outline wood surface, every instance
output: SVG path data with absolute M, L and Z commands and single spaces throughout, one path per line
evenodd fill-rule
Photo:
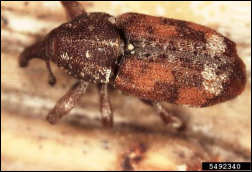
M 107 12 L 116 16 L 125 12 L 139 12 L 152 15 L 159 15 L 196 22 L 210 27 L 217 30 L 237 43 L 239 55 L 245 62 L 247 66 L 248 81 L 245 91 L 238 97 L 230 101 L 207 108 L 189 108 L 163 103 L 166 108 L 182 118 L 186 123 L 185 129 L 177 130 L 163 124 L 161 120 L 151 107 L 143 103 L 136 97 L 124 94 L 110 86 L 109 93 L 114 113 L 114 127 L 111 131 L 103 129 L 100 120 L 98 89 L 95 84 L 91 84 L 78 106 L 58 123 L 52 126 L 44 118 L 55 104 L 68 90 L 77 81 L 53 64 L 52 69 L 58 81 L 54 87 L 49 86 L 44 62 L 37 59 L 32 60 L 28 67 L 23 69 L 18 66 L 18 58 L 21 51 L 26 47 L 39 40 L 52 29 L 66 21 L 65 11 L 59 2 L 37 2 L 7 1 L 1 3 L 1 170 L 149 170 L 200 170 L 202 161 L 251 161 L 251 81 L 250 77 L 251 67 L 251 2 L 230 2 L 226 3 L 218 2 L 153 2 L 81 2 L 88 12 Z

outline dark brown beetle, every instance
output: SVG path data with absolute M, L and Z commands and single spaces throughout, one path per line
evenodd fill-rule
M 40 58 L 46 61 L 49 77 L 49 82 L 52 86 L 56 81 L 51 71 L 49 61 L 53 62 L 80 81 L 80 82 L 63 97 L 58 102 L 47 118 L 52 123 L 57 122 L 62 116 L 66 114 L 77 104 L 87 88 L 89 82 L 100 84 L 100 94 L 102 119 L 104 126 L 112 127 L 113 123 L 113 117 L 107 91 L 107 83 L 113 83 L 115 87 L 126 93 L 132 94 L 137 96 L 145 102 L 153 106 L 161 116 L 165 123 L 172 123 L 176 126 L 180 126 L 181 122 L 177 117 L 168 112 L 160 105 L 159 101 L 164 101 L 175 104 L 196 107 L 204 107 L 219 103 L 233 98 L 240 94 L 243 90 L 246 82 L 245 70 L 245 66 L 241 59 L 238 57 L 235 43 L 213 30 L 209 28 L 190 22 L 159 17 L 155 17 L 142 14 L 132 13 L 127 13 L 122 15 L 117 18 L 105 13 L 86 13 L 82 6 L 78 2 L 70 1 L 64 1 L 63 4 L 72 20 L 56 28 L 49 33 L 42 42 L 37 43 L 25 49 L 20 57 L 20 66 L 25 67 L 32 58 Z

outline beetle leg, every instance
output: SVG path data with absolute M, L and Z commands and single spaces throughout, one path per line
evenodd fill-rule
M 50 61 L 48 60 L 46 60 L 46 64 L 48 77 L 48 81 L 51 86 L 52 86 L 56 84 L 56 79 L 52 72 L 50 65 Z
M 62 97 L 57 103 L 51 112 L 48 114 L 47 119 L 51 124 L 55 124 L 59 119 L 71 111 L 71 110 L 80 100 L 83 95 L 86 91 L 88 86 L 88 83 L 86 82 L 80 82 L 73 88 L 67 92 L 67 94 Z
M 79 2 L 73 1 L 61 1 L 62 4 L 66 10 L 68 15 L 70 18 L 71 19 L 72 19 L 82 14 L 86 13 L 85 9 L 83 7 Z
M 145 103 L 153 107 L 155 110 L 160 116 L 165 124 L 170 124 L 176 128 L 180 128 L 182 126 L 182 122 L 181 119 L 180 119 L 170 112 L 169 112 L 166 110 L 165 109 L 159 102 L 151 101 L 141 100 Z
M 102 123 L 105 128 L 112 128 L 113 126 L 113 114 L 111 106 L 109 99 L 108 92 L 108 87 L 107 89 L 108 84 L 99 84 L 100 96 L 100 109 L 101 113 Z

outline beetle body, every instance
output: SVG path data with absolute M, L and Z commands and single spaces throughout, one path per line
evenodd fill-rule
M 176 126 L 181 126 L 182 122 L 175 116 L 164 109 L 158 101 L 163 101 L 175 104 L 194 107 L 204 107 L 212 105 L 234 98 L 242 92 L 246 84 L 245 66 L 242 60 L 238 57 L 235 43 L 210 28 L 193 23 L 184 21 L 135 13 L 127 13 L 122 15 L 117 18 L 105 13 L 87 13 L 79 3 L 74 1 L 61 1 L 72 20 L 56 28 L 49 33 L 42 42 L 37 43 L 25 49 L 22 53 L 19 60 L 21 67 L 25 67 L 32 58 L 37 57 L 46 61 L 49 79 L 49 83 L 52 85 L 57 81 L 52 73 L 49 62 L 52 61 L 80 82 L 61 98 L 47 117 L 48 121 L 54 124 L 58 120 L 64 115 L 68 113 L 80 100 L 81 96 L 85 93 L 89 82 L 100 84 L 100 98 L 102 119 L 104 126 L 113 126 L 113 115 L 108 96 L 107 84 L 111 83 L 117 88 L 123 92 L 137 96 L 146 103 L 153 106 L 165 123 L 172 123 Z
M 238 56 L 236 50 L 235 44 L 231 41 L 215 31 L 209 28 L 189 22 L 134 13 L 126 13 L 119 17 L 116 25 L 116 18 L 105 13 L 90 13 L 81 15 L 69 22 L 62 25 L 51 32 L 45 40 L 46 51 L 49 59 L 65 70 L 71 75 L 76 78 L 87 82 L 102 83 L 108 83 L 113 76 L 115 79 L 115 87 L 127 93 L 135 95 L 145 100 L 164 101 L 176 104 L 197 107 L 202 107 L 212 105 L 232 98 L 240 94 L 244 87 L 246 81 L 244 64 Z M 124 52 L 124 56 L 119 64 L 119 71 L 117 76 L 115 71 L 116 61 Z M 122 31 L 122 38 L 119 36 Z M 125 46 L 125 52 L 122 51 Z

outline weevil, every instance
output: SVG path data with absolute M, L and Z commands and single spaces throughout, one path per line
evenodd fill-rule
M 235 43 L 210 28 L 190 22 L 161 17 L 156 17 L 143 14 L 133 13 L 127 13 L 123 14 L 117 18 L 106 13 L 97 12 L 91 13 L 87 13 L 83 7 L 78 2 L 72 1 L 63 1 L 62 3 L 68 14 L 71 20 L 54 29 L 41 41 L 25 49 L 21 54 L 19 61 L 20 67 L 26 67 L 30 59 L 39 58 L 45 61 L 48 70 L 49 84 L 53 85 L 57 82 L 50 68 L 50 62 L 54 63 L 79 81 L 66 95 L 62 97 L 51 111 L 47 117 L 48 121 L 53 124 L 57 122 L 60 118 L 68 113 L 78 103 L 88 87 L 88 83 L 95 83 L 99 84 L 100 94 L 100 106 L 102 122 L 105 127 L 113 127 L 113 115 L 108 94 L 108 84 L 113 84 L 115 88 L 119 89 L 123 92 L 137 96 L 146 103 L 153 106 L 165 123 L 170 123 L 176 126 L 181 126 L 181 120 L 176 116 L 164 109 L 159 102 L 166 102 L 179 105 L 194 107 L 205 107 L 229 100 L 237 96 L 243 91 L 246 82 L 245 67 L 244 62 L 238 57 Z

